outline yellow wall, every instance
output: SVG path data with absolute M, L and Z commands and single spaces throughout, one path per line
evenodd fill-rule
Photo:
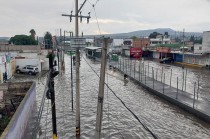
M 15 59 L 11 59 L 11 71 L 13 76 L 15 73 L 15 68 L 16 70 L 15 63 Z

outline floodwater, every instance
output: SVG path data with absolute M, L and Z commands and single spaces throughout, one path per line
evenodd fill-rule
M 140 68 L 140 72 L 143 72 L 148 76 L 155 79 L 156 80 L 164 82 L 164 83 L 170 85 L 170 83 L 172 87 L 177 88 L 177 84 L 179 89 L 189 93 L 193 95 L 195 90 L 196 97 L 198 93 L 198 99 L 205 99 L 209 101 L 210 101 L 210 92 L 209 94 L 210 86 L 210 71 L 205 69 L 200 69 L 196 68 L 192 69 L 188 68 L 184 68 L 176 66 L 169 64 L 160 64 L 162 63 L 147 60 L 143 61 L 134 60 L 130 60 L 127 58 L 121 58 L 121 68 L 119 65 L 115 65 L 117 66 L 123 70 L 123 60 L 124 62 L 124 70 L 125 72 L 133 77 L 134 75 L 134 69 L 135 67 L 135 72 L 139 72 L 139 66 Z M 130 67 L 132 67 L 131 72 L 130 71 Z M 165 75 L 165 81 L 164 78 L 164 73 Z M 151 71 L 154 70 L 154 73 Z M 143 68 L 144 70 L 141 69 Z
M 175 138 L 180 139 L 210 139 L 210 125 L 198 119 L 192 115 L 169 103 L 151 94 L 145 89 L 131 81 L 128 82 L 127 86 L 124 86 L 123 75 L 110 69 L 106 69 L 106 81 L 109 86 L 124 103 L 130 109 L 135 113 L 142 123 L 144 123 L 158 138 L 167 139 Z M 153 138 L 149 132 L 143 128 L 143 127 L 113 94 L 110 90 L 105 87 L 104 98 L 104 108 L 102 126 L 102 138 L 107 139 L 151 139 Z M 100 70 L 100 63 L 89 60 L 85 61 L 83 57 L 81 60 L 80 75 L 80 84 L 81 86 L 80 93 L 81 131 L 81 139 L 94 139 L 96 118 L 96 113 L 99 79 L 95 73 L 99 74 Z M 73 67 L 74 81 L 74 107 L 72 112 L 71 103 L 71 91 L 70 84 L 71 86 L 70 77 L 70 57 L 65 54 L 65 72 L 57 77 L 55 79 L 56 105 L 57 123 L 58 139 L 75 139 L 75 71 L 75 67 Z M 46 99 L 42 117 L 40 125 L 42 133 L 39 137 L 41 139 L 52 138 L 51 111 L 50 101 Z M 33 80 L 37 82 L 37 106 L 39 107 L 44 90 L 46 76 L 39 78 L 35 77 L 29 78 L 26 77 L 20 80 Z M 192 74 L 198 75 L 198 73 L 191 70 Z M 93 69 L 93 70 L 88 66 L 87 61 Z M 19 81 L 19 78 L 14 79 Z M 93 72 L 94 69 L 97 73 Z M 203 76 L 205 77 L 203 72 Z

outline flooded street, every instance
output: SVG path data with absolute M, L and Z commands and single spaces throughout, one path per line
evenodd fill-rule
M 190 114 L 171 104 L 151 94 L 145 89 L 131 81 L 128 82 L 127 86 L 124 86 L 123 75 L 116 71 L 107 68 L 106 73 L 106 82 L 108 85 L 125 104 L 130 109 L 135 113 L 142 123 L 143 123 L 159 138 L 165 139 L 170 138 L 193 139 L 210 139 L 210 125 L 203 122 Z M 143 127 L 114 95 L 112 91 L 105 86 L 104 99 L 104 108 L 102 126 L 102 137 L 106 139 L 118 139 L 122 138 L 127 139 L 153 139 L 152 135 L 146 130 Z M 99 74 L 100 70 L 100 62 L 94 62 L 88 59 L 81 58 L 81 65 L 80 69 L 81 73 L 80 77 L 81 93 L 80 97 L 81 109 L 80 107 L 81 119 L 81 139 L 94 139 L 98 92 L 99 79 L 96 73 Z M 65 55 L 65 72 L 57 77 L 55 79 L 56 106 L 58 138 L 61 139 L 69 139 L 75 138 L 75 71 L 75 67 L 73 67 L 74 77 L 74 109 L 72 113 L 71 104 L 71 88 L 70 76 L 71 78 L 70 69 L 70 56 Z M 41 121 L 41 127 L 42 133 L 39 138 L 43 139 L 48 138 L 52 138 L 51 109 L 50 100 L 46 99 Z M 46 76 L 39 78 L 30 76 L 30 78 L 26 77 L 21 79 L 22 81 L 27 80 L 34 80 L 37 84 L 37 109 L 39 108 L 45 86 Z M 199 76 L 201 76 L 201 83 L 204 87 L 200 91 L 203 97 L 206 95 L 210 98 L 208 92 L 205 92 L 208 88 L 209 73 L 199 72 L 190 69 L 189 74 L 192 78 Z M 160 63 L 149 62 L 156 67 Z M 178 75 L 180 70 L 175 68 L 174 73 L 175 71 Z M 20 78 L 15 78 L 17 82 Z M 90 66 L 86 63 L 90 63 Z M 89 67 L 93 67 L 93 70 Z M 207 82 L 207 84 L 203 83 Z

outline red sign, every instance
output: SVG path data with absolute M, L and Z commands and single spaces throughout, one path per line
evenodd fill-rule
M 135 58 L 141 58 L 142 56 L 142 49 L 138 47 L 132 47 L 134 48 L 130 48 L 130 57 Z

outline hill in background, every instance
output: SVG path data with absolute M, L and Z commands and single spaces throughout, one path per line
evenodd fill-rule
M 101 36 L 110 37 L 116 39 L 121 39 L 130 38 L 134 36 L 139 37 L 137 38 L 144 37 L 148 37 L 151 33 L 156 32 L 163 34 L 166 32 L 168 32 L 168 33 L 172 38 L 179 37 L 183 36 L 183 32 L 179 31 L 176 31 L 172 29 L 168 28 L 156 28 L 158 29 L 154 29 L 142 30 L 136 31 L 125 33 L 109 34 L 105 34 Z M 185 36 L 188 37 L 189 37 L 193 35 L 198 37 L 202 37 L 202 33 L 200 32 L 185 32 Z M 11 38 L 7 37 L 0 37 L 0 42 L 4 42 L 9 40 Z M 100 35 L 85 35 L 86 38 L 94 39 L 92 38 L 96 37 L 100 37 Z M 39 42 L 42 42 L 43 41 L 43 37 L 39 37 Z M 59 38 L 59 37 L 60 36 L 56 37 Z
M 156 28 L 158 29 L 153 29 L 143 30 L 135 31 L 127 33 L 110 34 L 105 34 L 101 36 L 104 36 L 118 39 L 129 38 L 133 36 L 140 37 L 148 37 L 151 33 L 156 32 L 163 34 L 166 32 L 168 32 L 169 35 L 173 38 L 175 38 L 177 36 L 183 36 L 183 32 L 179 31 L 179 32 L 169 28 Z M 192 36 L 190 35 L 198 36 L 198 37 L 202 36 L 202 33 L 200 32 L 185 32 L 185 36 L 188 37 Z M 87 38 L 92 38 L 95 36 L 93 35 L 87 35 Z M 96 37 L 98 36 L 97 34 Z

